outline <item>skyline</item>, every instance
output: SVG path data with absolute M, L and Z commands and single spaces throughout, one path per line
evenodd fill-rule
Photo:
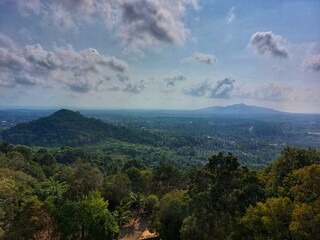
M 70 108 L 141 109 L 193 109 L 242 103 L 272 108 L 288 112 L 320 113 L 320 1 L 289 0 L 260 2 L 242 1 L 161 0 L 84 0 L 78 1 L 0 0 L 0 106 L 66 107 Z

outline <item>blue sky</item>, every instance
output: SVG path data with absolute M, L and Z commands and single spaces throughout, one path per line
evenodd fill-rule
M 97 0 L 0 0 L 0 106 L 68 107 L 172 109 L 196 109 L 210 106 L 235 104 L 240 102 L 294 112 L 320 112 L 320 1 L 314 0 L 237 1 L 227 0 Z

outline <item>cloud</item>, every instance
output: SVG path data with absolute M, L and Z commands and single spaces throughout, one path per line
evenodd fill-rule
M 12 40 L 12 39 L 5 35 L 1 33 L 0 34 L 0 46 L 7 47 L 11 49 L 15 49 L 16 47 L 15 43 Z
M 61 31 L 64 31 L 75 28 L 77 27 L 75 22 L 74 19 L 70 13 L 66 11 L 63 7 L 59 6 L 51 6 L 51 11 L 49 12 L 45 12 L 44 15 L 44 19 L 46 24 L 57 29 Z
M 86 17 L 86 16 L 90 16 L 96 13 L 98 9 L 100 1 L 88 0 L 67 0 L 69 1 L 61 0 L 55 0 L 55 2 L 66 7 L 69 11 L 81 14 Z
M 269 54 L 275 57 L 283 58 L 287 58 L 289 57 L 289 53 L 287 49 L 283 44 L 283 38 L 278 35 L 274 35 L 271 31 L 269 32 L 257 32 L 252 35 L 250 39 L 250 43 L 251 47 L 257 51 L 258 53 L 262 55 Z
M 184 62 L 196 61 L 198 62 L 211 65 L 212 64 L 216 63 L 218 61 L 216 57 L 214 55 L 201 53 L 195 53 L 190 57 L 185 58 L 181 61 Z
M 207 81 L 202 82 L 190 88 L 182 90 L 185 95 L 188 95 L 196 97 L 220 98 L 230 98 L 231 96 L 231 92 L 233 91 L 234 87 L 235 80 L 229 78 L 225 78 L 214 83 L 211 83 Z
M 201 83 L 188 89 L 183 89 L 183 93 L 186 95 L 188 95 L 196 97 L 201 97 L 205 96 L 208 91 L 210 88 L 210 84 L 206 81 L 205 81 Z
M 320 54 L 316 54 L 318 55 L 311 55 L 306 57 L 303 62 L 303 67 L 304 65 L 305 69 L 311 70 L 317 72 L 319 72 L 320 70 Z
M 15 2 L 19 11 L 23 16 L 27 16 L 31 13 L 38 14 L 40 13 L 43 7 L 41 3 L 41 0 L 16 0 Z
M 175 72 L 174 71 L 173 76 L 162 79 L 166 82 L 166 86 L 169 87 L 174 87 L 178 81 L 179 82 L 186 80 L 186 76 L 182 73 L 178 72 Z
M 194 59 L 201 63 L 209 64 L 213 64 L 213 63 L 217 62 L 217 58 L 215 56 L 208 54 L 199 53 L 195 53 L 193 57 L 194 57 Z
M 60 63 L 57 56 L 54 53 L 45 51 L 40 44 L 37 44 L 33 45 L 29 45 L 24 48 L 23 53 L 25 59 L 36 68 L 45 68 L 49 70 L 53 70 L 53 69 L 57 68 Z
M 131 78 L 127 75 L 121 74 L 119 73 L 116 75 L 119 81 L 122 82 L 128 82 L 130 79 Z
M 43 18 L 43 22 L 61 31 L 64 31 L 77 28 L 83 23 L 89 23 L 95 21 L 102 20 L 107 28 L 112 31 L 120 40 L 128 46 L 128 49 L 137 51 L 148 46 L 157 47 L 167 44 L 182 44 L 189 32 L 183 22 L 183 18 L 189 6 L 195 9 L 198 9 L 198 0 L 177 0 L 173 1 L 169 0 L 111 0 L 107 1 L 101 0 L 50 0 L 43 2 L 40 0 L 16 0 L 15 3 L 20 13 L 24 16 L 28 16 L 32 14 L 39 15 Z
M 122 90 L 125 92 L 133 93 L 134 94 L 138 94 L 140 93 L 145 89 L 146 85 L 144 81 L 142 80 L 136 83 L 130 83 L 126 84 L 126 87 Z
M 113 84 L 112 79 L 115 83 L 119 83 L 119 80 L 129 81 L 128 71 L 129 69 L 127 63 L 115 57 L 100 54 L 96 49 L 90 48 L 79 51 L 74 50 L 71 45 L 64 47 L 56 48 L 52 51 L 47 51 L 38 43 L 33 45 L 28 45 L 21 49 L 17 48 L 12 49 L 0 48 L 0 69 L 1 73 L 0 80 L 0 85 L 4 87 L 29 86 L 41 85 L 47 87 L 59 85 L 65 89 L 80 93 L 86 93 L 90 91 L 102 91 L 107 88 L 106 84 Z M 128 90 L 137 91 L 143 88 L 141 84 L 136 86 L 134 85 L 128 87 Z
M 185 39 L 188 33 L 188 29 L 184 25 L 182 21 L 182 17 L 185 13 L 185 6 L 191 2 L 187 1 L 183 1 L 179 0 L 175 1 L 157 0 L 121 0 L 119 5 L 121 10 L 121 23 L 117 36 L 124 42 L 128 43 L 133 49 L 144 47 L 149 45 L 156 46 L 164 44 L 181 44 Z
M 29 66 L 28 62 L 20 55 L 14 52 L 8 51 L 8 50 L 4 48 L 0 48 L 0 68 L 2 68 L 2 70 L 9 71 L 11 70 L 18 71 L 24 68 L 28 68 Z
M 229 11 L 226 18 L 227 22 L 230 24 L 234 21 L 236 16 L 235 15 L 235 7 L 232 7 Z
M 210 94 L 209 97 L 212 98 L 229 98 L 230 96 L 231 91 L 234 89 L 234 84 L 235 80 L 229 78 L 225 78 L 225 79 L 218 81 L 217 82 L 210 90 Z
M 267 84 L 269 85 L 255 87 L 250 89 L 243 88 L 239 88 L 235 89 L 237 90 L 233 97 L 236 97 L 245 99 L 266 100 L 271 101 L 275 101 L 292 100 L 292 96 L 291 96 L 293 91 L 292 87 L 286 87 L 280 86 L 273 84 Z

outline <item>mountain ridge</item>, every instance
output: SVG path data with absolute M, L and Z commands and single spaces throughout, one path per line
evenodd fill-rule
M 110 138 L 131 142 L 140 142 L 148 144 L 152 144 L 155 137 L 153 134 L 145 131 L 139 131 L 117 126 L 107 123 L 95 118 L 89 118 L 82 115 L 78 112 L 76 112 L 66 109 L 61 109 L 46 117 L 39 118 L 39 119 L 17 125 L 1 132 L 2 139 L 10 143 L 17 144 L 21 144 L 31 146 L 48 146 L 52 147 L 63 146 L 78 146 L 91 145 Z
M 239 114 L 243 115 L 258 114 L 285 114 L 285 112 L 283 112 L 270 108 L 261 107 L 252 105 L 247 105 L 243 103 L 239 103 L 241 104 L 236 104 L 225 106 L 215 106 L 194 110 L 194 111 L 202 113 L 213 114 Z

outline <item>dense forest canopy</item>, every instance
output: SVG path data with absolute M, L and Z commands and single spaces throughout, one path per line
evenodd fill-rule
M 183 169 L 169 161 L 160 161 L 153 167 L 147 167 L 142 161 L 108 156 L 104 157 L 90 151 L 79 154 L 79 148 L 63 147 L 54 148 L 14 145 L 4 142 L 0 143 L 0 231 L 1 239 L 115 239 L 119 236 L 121 228 L 133 218 L 146 217 L 149 222 L 149 228 L 157 232 L 162 239 L 298 239 L 318 239 L 318 230 L 320 226 L 320 153 L 313 149 L 300 149 L 286 147 L 278 158 L 264 170 L 256 171 L 240 165 L 236 155 L 220 153 L 209 158 L 205 166 Z

